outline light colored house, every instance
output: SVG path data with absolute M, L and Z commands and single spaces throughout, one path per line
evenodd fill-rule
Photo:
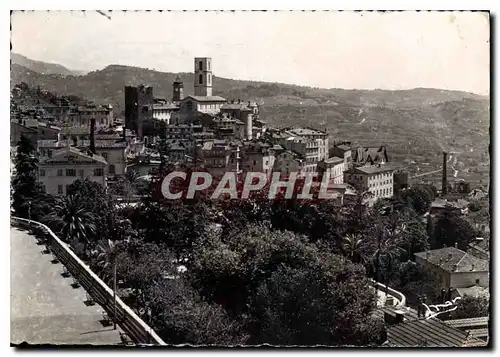
M 126 165 L 126 161 L 128 146 L 127 142 L 112 137 L 108 139 L 99 139 L 95 140 L 95 144 L 96 154 L 101 156 L 108 162 L 105 171 L 105 175 L 110 176 L 119 176 L 125 174 Z M 53 157 L 55 151 L 59 150 L 68 146 L 72 146 L 82 150 L 86 149 L 90 147 L 90 140 L 84 139 L 76 141 L 76 147 L 72 141 L 72 140 L 57 141 L 49 140 L 38 140 L 38 151 L 40 159 Z
M 182 100 L 180 106 L 180 115 L 184 112 L 192 113 L 193 112 L 198 112 L 210 114 L 218 114 L 223 104 L 227 102 L 226 99 L 219 96 L 188 96 Z
M 174 113 L 178 112 L 180 108 L 177 104 L 171 103 L 155 103 L 152 107 L 152 114 L 153 118 L 159 120 L 164 121 L 168 124 L 172 123 L 171 122 L 171 118 Z
M 321 176 L 328 174 L 331 182 L 335 184 L 343 184 L 343 178 L 344 174 L 343 174 L 347 167 L 345 163 L 344 158 L 336 157 L 330 157 L 330 158 L 320 161 L 317 168 L 318 172 Z
M 355 187 L 362 192 L 369 191 L 374 199 L 383 198 L 388 198 L 393 196 L 393 178 L 394 168 L 387 165 L 368 165 L 346 170 L 344 173 L 344 182 L 349 184 Z
M 489 261 L 480 259 L 457 248 L 453 247 L 444 247 L 446 248 L 437 249 L 419 253 L 415 253 L 415 263 L 421 268 L 429 272 L 434 278 L 436 282 L 440 284 L 443 288 L 466 288 L 474 286 L 489 287 Z
M 83 180 L 87 178 L 106 187 L 105 169 L 107 165 L 106 159 L 99 155 L 90 155 L 81 151 L 74 147 L 66 147 L 54 152 L 51 158 L 45 158 L 39 162 L 38 181 L 42 186 L 44 191 L 49 194 L 56 195 L 66 195 L 69 186 L 78 179 Z

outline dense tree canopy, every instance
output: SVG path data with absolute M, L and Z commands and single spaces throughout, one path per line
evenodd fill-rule
M 22 135 L 17 147 L 16 155 L 14 160 L 15 166 L 15 175 L 12 181 L 12 207 L 18 217 L 29 218 L 34 211 L 34 203 L 39 197 L 41 193 L 41 189 L 37 179 L 38 175 L 38 160 L 35 153 L 35 148 L 32 142 L 26 137 Z
M 429 211 L 432 202 L 436 196 L 434 192 L 430 187 L 434 186 L 427 186 L 421 185 L 419 186 L 415 186 L 408 189 L 403 192 L 402 197 L 403 200 L 409 203 L 418 214 L 423 214 Z
M 433 222 L 431 242 L 430 243 L 432 249 L 438 249 L 444 247 L 454 246 L 457 245 L 458 249 L 466 251 L 469 243 L 473 242 L 476 236 L 476 232 L 469 222 L 453 211 L 449 210 L 446 210 L 436 217 Z
M 438 289 L 424 273 L 418 270 L 412 261 L 414 253 L 426 250 L 429 246 L 429 238 L 421 214 L 428 209 L 428 200 L 433 191 L 422 186 L 411 190 L 401 199 L 381 199 L 372 207 L 366 205 L 366 194 L 362 193 L 346 199 L 345 205 L 325 200 L 303 201 L 294 196 L 290 199 L 268 199 L 266 188 L 243 200 L 224 199 L 213 201 L 205 193 L 177 200 L 167 200 L 157 193 L 163 176 L 174 169 L 162 152 L 162 169 L 154 172 L 149 189 L 135 208 L 129 208 L 125 217 L 115 206 L 114 196 L 124 196 L 120 190 L 109 192 L 90 180 L 77 180 L 70 188 L 68 197 L 56 199 L 35 194 L 37 211 L 59 223 L 53 226 L 61 236 L 83 243 L 91 253 L 88 259 L 90 266 L 108 285 L 113 283 L 113 267 L 117 270 L 119 293 L 123 300 L 168 343 L 235 345 L 242 344 L 317 345 L 379 345 L 386 340 L 384 323 L 372 317 L 377 295 L 368 278 L 373 278 L 406 294 L 410 305 L 415 304 L 418 294 L 425 293 L 432 299 Z M 449 239 L 439 231 L 447 224 L 461 225 L 460 218 L 449 215 L 436 222 L 437 240 Z M 134 186 L 134 174 L 121 181 L 123 191 L 126 185 Z M 174 189 L 185 189 L 185 183 L 176 183 Z
M 477 297 L 466 295 L 459 301 L 457 305 L 457 309 L 449 313 L 447 317 L 449 319 L 461 319 L 477 317 L 484 317 L 489 316 L 489 298 L 483 296 Z

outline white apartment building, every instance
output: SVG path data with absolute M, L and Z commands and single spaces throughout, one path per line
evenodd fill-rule
M 221 107 L 228 101 L 226 99 L 219 96 L 187 96 L 181 103 L 181 111 L 194 112 L 198 112 L 210 114 L 215 115 L 221 111 Z
M 394 168 L 387 165 L 371 165 L 367 166 L 364 166 L 351 169 L 344 172 L 344 182 L 350 184 L 360 191 L 367 191 L 372 194 L 374 199 L 383 198 L 388 198 L 393 196 L 393 187 L 394 179 L 393 181 Z
M 324 160 L 319 163 L 317 168 L 319 173 L 323 175 L 329 174 L 330 183 L 337 184 L 342 184 L 343 182 L 344 171 L 347 169 L 344 158 L 336 157 L 331 157 Z
M 106 160 L 107 164 L 105 171 L 105 175 L 110 176 L 117 176 L 125 174 L 126 166 L 126 161 L 128 149 L 128 144 L 124 141 L 118 141 L 114 138 L 111 135 L 109 139 L 100 139 L 95 140 L 95 144 L 96 154 L 101 156 Z M 52 158 L 55 152 L 69 146 L 75 147 L 74 142 L 70 140 L 52 141 L 54 140 L 38 140 L 38 154 L 41 159 Z M 90 140 L 85 139 L 76 141 L 76 148 L 83 149 L 90 147 Z M 97 137 L 100 134 L 96 134 Z
M 153 118 L 159 120 L 164 121 L 168 124 L 172 123 L 171 122 L 172 115 L 178 111 L 180 109 L 178 105 L 170 103 L 171 104 L 165 103 L 167 104 L 154 104 L 152 108 L 152 114 Z
M 68 187 L 79 178 L 83 180 L 87 178 L 104 186 L 106 186 L 105 170 L 107 163 L 105 159 L 99 155 L 88 155 L 73 147 L 67 147 L 53 153 L 51 158 L 45 158 L 39 162 L 38 181 L 42 186 L 44 192 L 53 195 L 67 195 Z

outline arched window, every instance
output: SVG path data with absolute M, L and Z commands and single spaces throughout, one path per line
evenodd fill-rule
M 202 71 L 203 69 L 203 62 L 201 61 L 199 61 L 199 70 Z
M 199 84 L 202 84 L 203 82 L 203 77 L 201 73 L 199 76 Z

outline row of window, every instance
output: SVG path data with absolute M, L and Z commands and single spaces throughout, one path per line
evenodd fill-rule
M 391 184 L 390 180 L 386 180 L 381 182 L 377 181 L 373 181 L 369 183 L 369 187 L 381 186 L 384 185 Z
M 373 190 L 373 193 L 377 196 L 381 196 L 392 195 L 392 188 L 385 188 L 387 189 Z
M 390 173 L 382 173 L 380 174 L 379 174 L 372 176 L 372 179 L 377 179 L 388 178 L 392 176 L 392 174 Z
M 217 104 L 207 104 L 203 105 L 200 105 L 200 109 L 204 110 L 211 109 L 209 110 L 214 110 L 218 109 L 219 105 Z
M 65 175 L 62 174 L 64 173 L 63 169 L 58 169 L 57 172 L 57 176 L 77 177 L 77 170 L 75 169 L 67 168 L 65 171 Z M 103 176 L 105 171 L 101 168 L 95 168 L 93 171 L 93 176 Z M 108 167 L 109 169 L 109 173 L 114 175 L 115 171 L 115 166 L 113 165 L 109 165 Z M 85 170 L 83 169 L 79 169 L 78 172 L 78 176 L 80 177 L 84 177 L 85 175 Z M 40 169 L 39 173 L 41 178 L 46 176 L 46 172 L 44 169 Z

